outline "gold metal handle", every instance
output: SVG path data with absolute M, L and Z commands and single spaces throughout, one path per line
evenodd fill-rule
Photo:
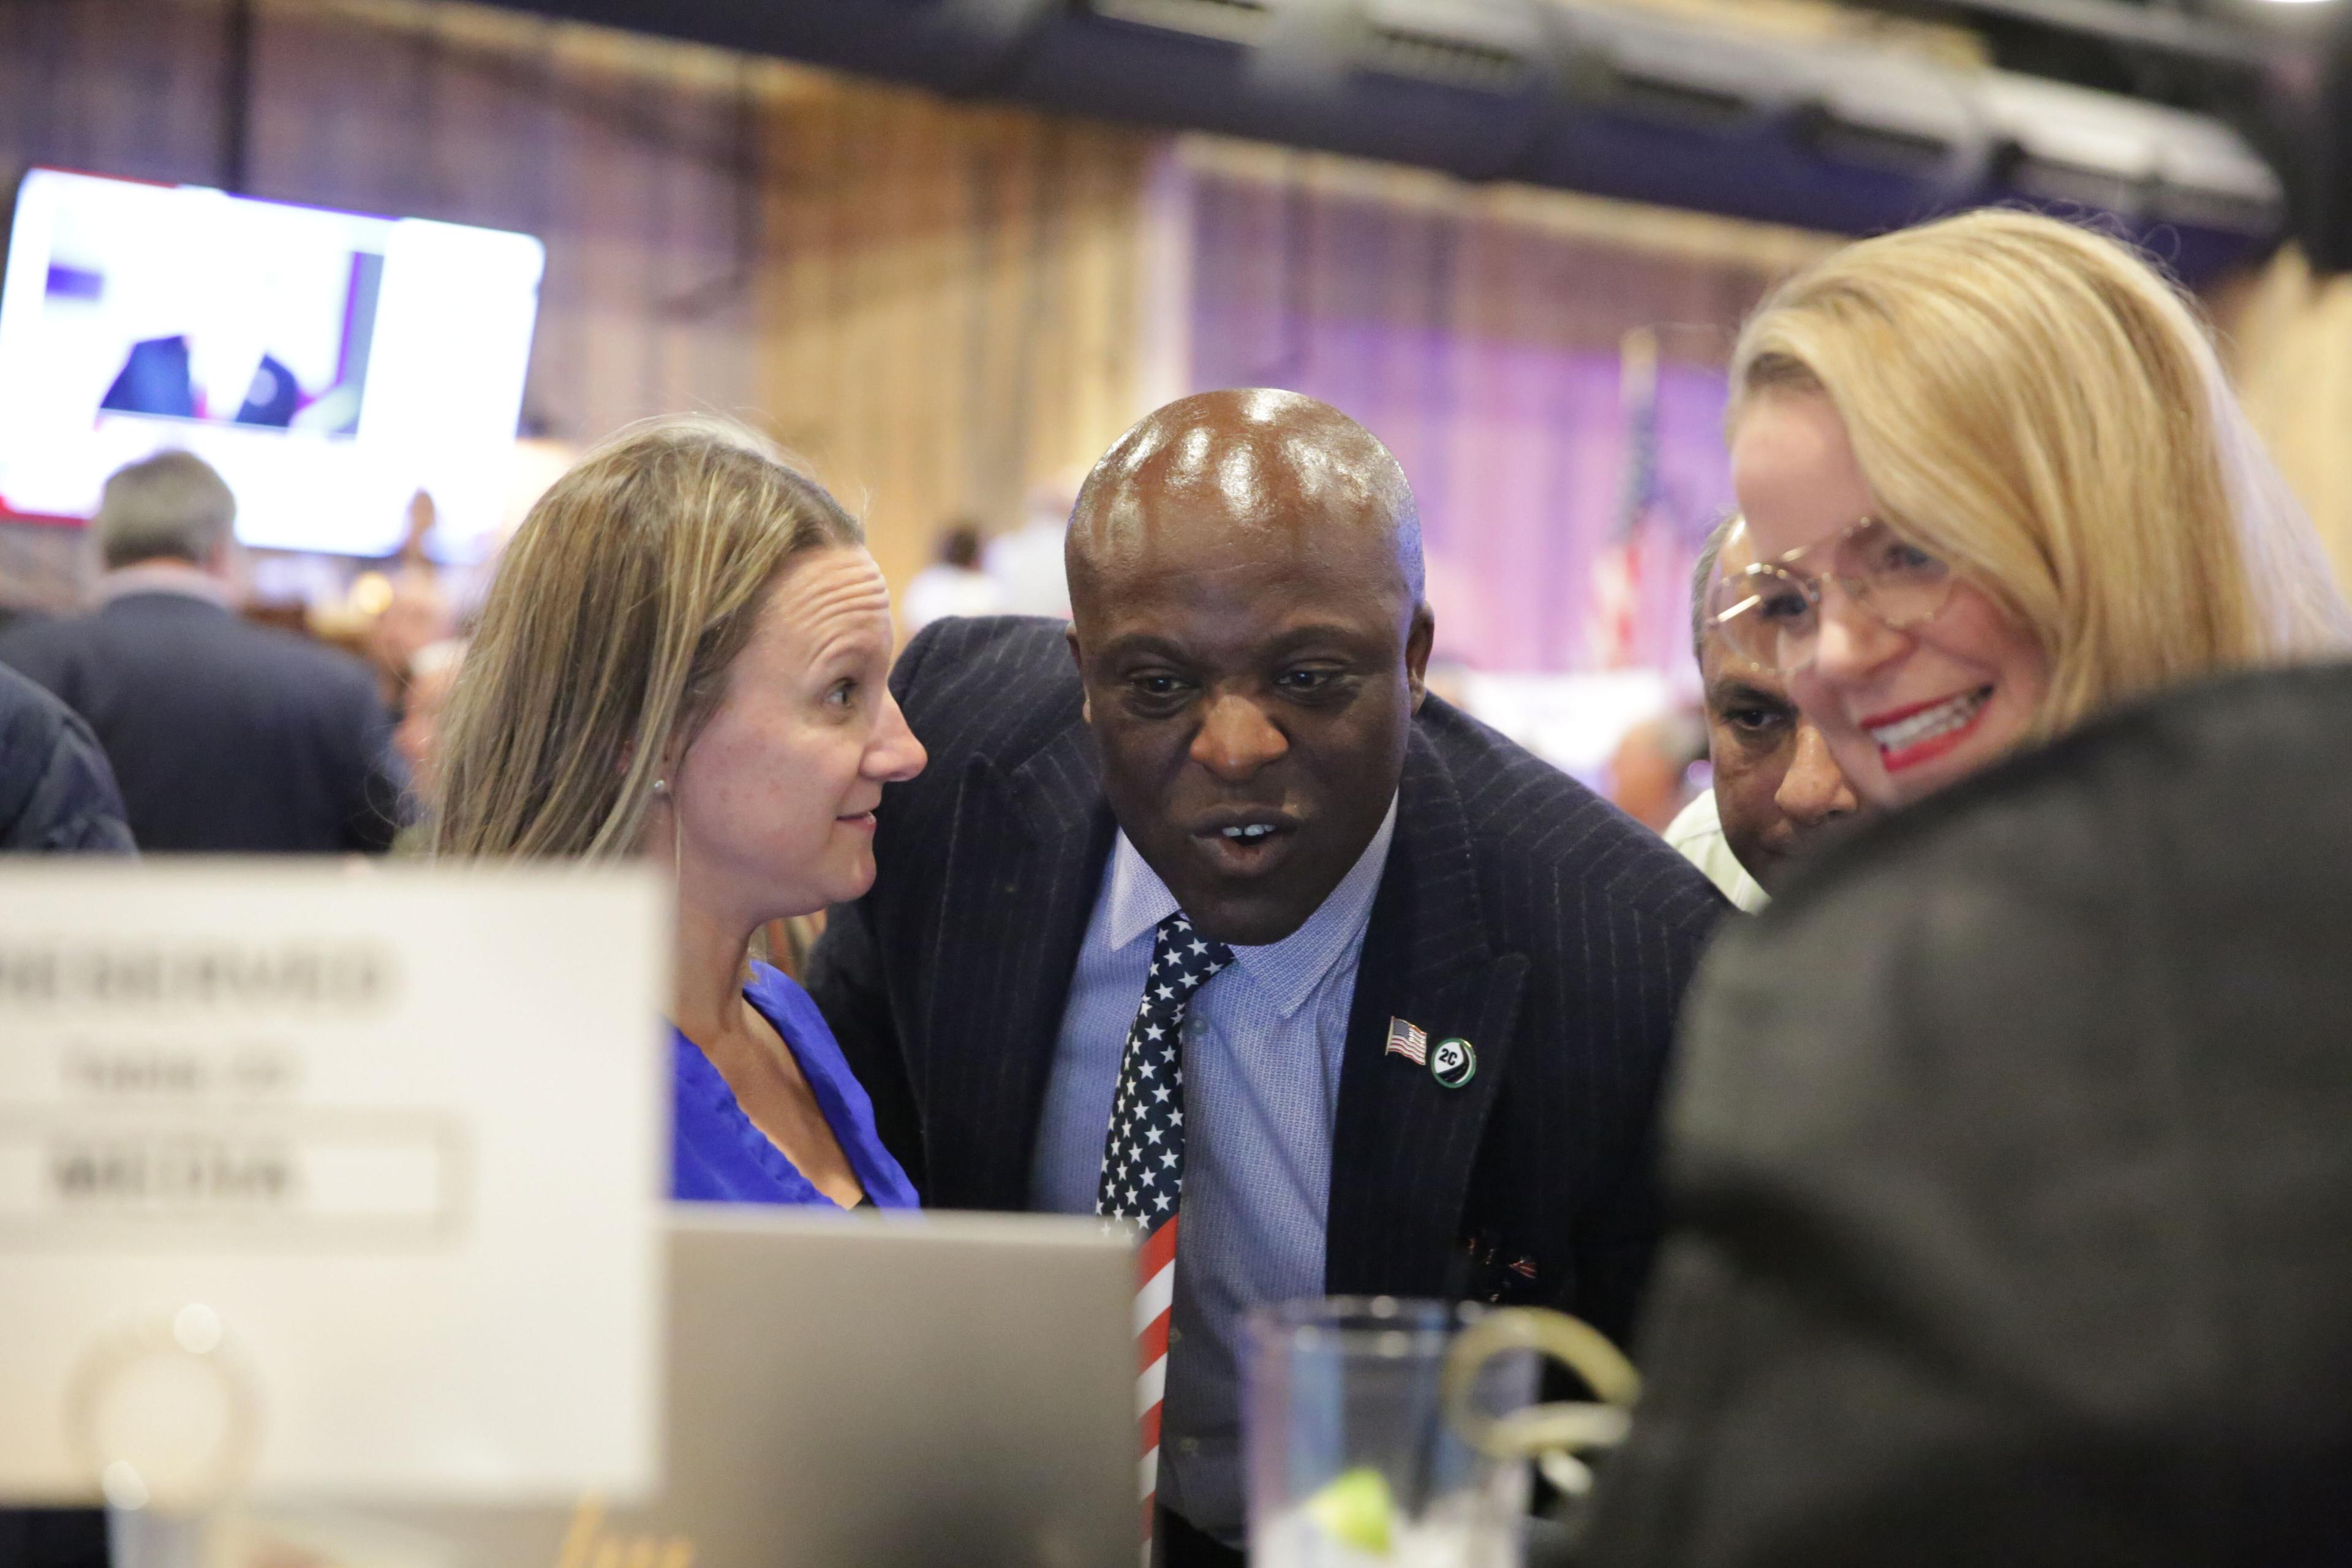
M 1536 1459 L 1547 1479 L 1565 1492 L 1579 1495 L 1590 1489 L 1591 1474 L 1578 1456 L 1622 1442 L 1641 1380 L 1630 1363 L 1604 1335 L 1575 1317 L 1544 1308 L 1503 1308 L 1487 1312 L 1463 1331 L 1450 1349 L 1442 1373 L 1442 1401 L 1447 1418 L 1468 1447 L 1496 1460 Z M 1598 1395 L 1598 1402 L 1560 1402 L 1534 1405 L 1495 1417 L 1479 1409 L 1472 1396 L 1480 1373 L 1495 1355 L 1529 1350 L 1569 1367 Z

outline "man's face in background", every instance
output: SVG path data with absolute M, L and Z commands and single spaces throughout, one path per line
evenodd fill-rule
M 1720 636 L 1710 632 L 1701 637 L 1698 651 L 1716 801 L 1727 844 L 1744 868 L 1769 892 L 1775 892 L 1789 866 L 1822 831 L 1858 810 L 1857 801 L 1818 729 L 1801 717 L 1782 677 L 1739 658 L 1726 647 Z M 1754 561 L 1744 529 L 1737 529 L 1725 542 L 1717 566 L 1717 578 L 1743 570 Z

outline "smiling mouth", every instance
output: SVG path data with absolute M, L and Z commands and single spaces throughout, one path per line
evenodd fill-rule
M 1892 774 L 1946 753 L 1960 743 L 1978 723 L 1994 694 L 1994 688 L 1986 685 L 1930 704 L 1901 711 L 1898 715 L 1875 722 L 1864 721 L 1863 726 L 1878 748 L 1884 768 Z

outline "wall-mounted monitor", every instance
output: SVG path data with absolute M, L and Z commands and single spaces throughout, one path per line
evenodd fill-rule
M 235 197 L 222 192 L 36 168 L 20 184 L 0 289 L 0 516 L 81 520 L 95 510 L 105 477 L 121 465 L 170 447 L 195 452 L 219 470 L 238 498 L 238 536 L 252 546 L 362 555 L 388 553 L 403 538 L 409 498 L 422 489 L 436 501 L 436 554 L 469 557 L 501 521 L 544 261 L 542 243 L 528 235 L 411 218 L 390 218 Z

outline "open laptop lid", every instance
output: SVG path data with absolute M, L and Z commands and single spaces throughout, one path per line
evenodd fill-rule
M 682 1205 L 669 1224 L 670 1290 L 667 1343 L 667 1487 L 652 1500 L 588 1500 L 580 1508 L 365 1510 L 363 1516 L 279 1514 L 259 1522 L 286 1543 L 314 1551 L 361 1568 L 882 1568 L 1096 1565 L 1131 1562 L 1136 1545 L 1130 1248 L 1087 1220 L 1026 1215 L 859 1215 Z

